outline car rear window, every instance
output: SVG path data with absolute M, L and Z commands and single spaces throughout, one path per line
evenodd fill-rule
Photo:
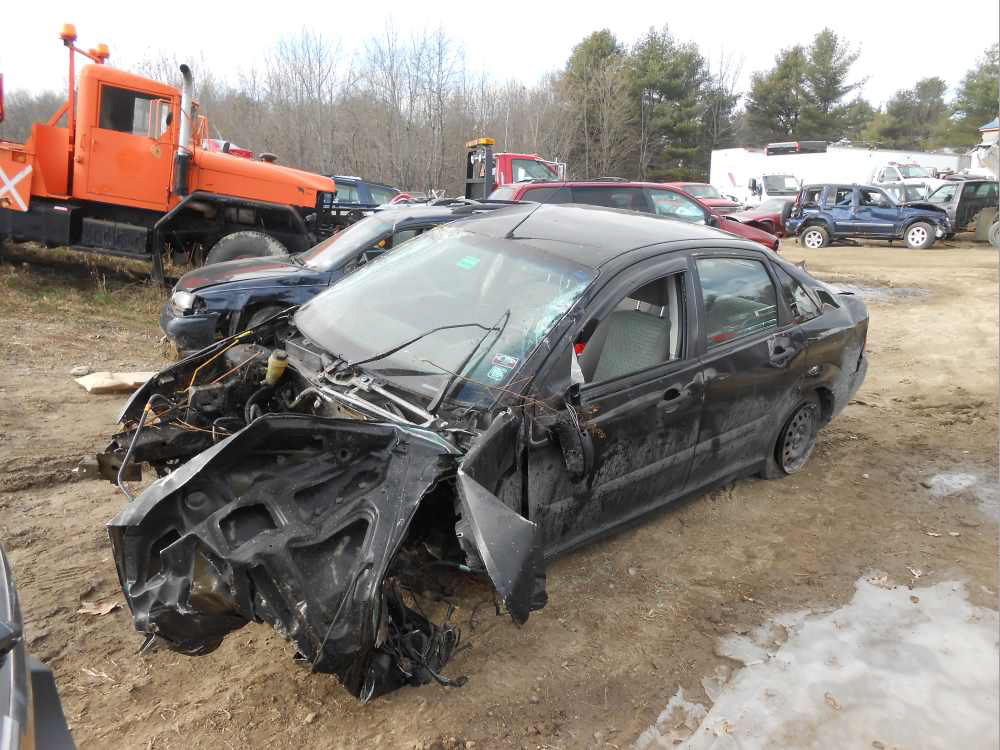
M 369 187 L 374 203 L 379 204 L 383 204 L 388 203 L 400 192 L 392 188 L 371 185 Z
M 565 186 L 542 186 L 535 188 L 530 188 L 523 193 L 522 200 L 550 204 L 575 202 L 574 197 L 569 188 Z

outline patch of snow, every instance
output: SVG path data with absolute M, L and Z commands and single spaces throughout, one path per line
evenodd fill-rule
M 996 748 L 1000 742 L 1000 678 L 998 674 L 998 612 L 970 604 L 963 583 L 947 582 L 922 588 L 888 587 L 884 575 L 859 579 L 851 603 L 827 614 L 789 613 L 746 635 L 721 639 L 718 652 L 745 664 L 721 687 L 710 681 L 714 703 L 693 733 L 688 725 L 705 707 L 687 702 L 680 689 L 657 720 L 636 742 L 637 750 L 668 747 L 689 750 L 717 750 L 761 748 L 964 748 Z
M 943 498 L 969 490 L 976 498 L 980 509 L 984 514 L 995 520 L 1000 520 L 1000 484 L 994 479 L 986 479 L 970 473 L 940 473 L 932 477 L 926 484 L 931 495 L 937 498 Z

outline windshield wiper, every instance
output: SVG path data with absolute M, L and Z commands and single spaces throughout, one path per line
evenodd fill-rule
M 448 378 L 428 405 L 428 411 L 434 413 L 451 389 L 454 382 L 464 372 L 472 358 L 492 331 L 497 331 L 497 341 L 502 335 L 504 330 L 510 319 L 511 313 L 509 307 L 497 320 L 492 327 L 485 332 L 454 372 L 450 373 Z M 502 318 L 503 323 L 498 326 Z
M 487 332 L 495 330 L 495 326 L 488 327 L 480 323 L 462 323 L 435 327 L 392 348 L 370 357 L 360 360 L 347 363 L 346 367 L 354 367 L 377 361 L 385 358 L 436 332 L 447 330 L 474 327 L 482 329 Z

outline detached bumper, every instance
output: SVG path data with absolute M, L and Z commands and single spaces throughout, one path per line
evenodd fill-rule
M 221 335 L 218 330 L 220 317 L 220 313 L 203 313 L 184 316 L 176 315 L 172 306 L 169 302 L 162 309 L 160 317 L 160 326 L 166 335 L 181 352 L 191 352 L 200 350 L 214 342 Z

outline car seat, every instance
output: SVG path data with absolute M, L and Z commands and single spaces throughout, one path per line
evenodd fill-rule
M 670 325 L 668 320 L 651 313 L 632 308 L 614 310 L 598 325 L 578 359 L 586 382 L 605 381 L 664 362 L 668 359 L 670 335 Z

